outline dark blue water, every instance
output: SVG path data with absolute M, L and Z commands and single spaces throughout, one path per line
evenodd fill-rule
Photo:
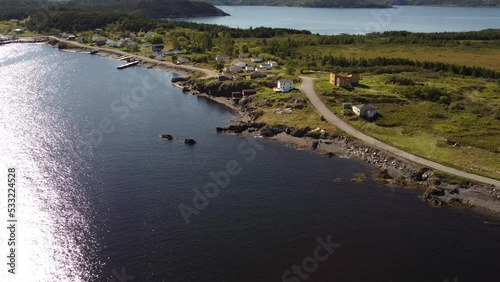
M 371 168 L 355 160 L 328 158 L 306 151 L 297 151 L 283 144 L 215 133 L 215 127 L 227 124 L 238 117 L 227 109 L 206 99 L 184 94 L 170 84 L 171 74 L 138 67 L 117 71 L 119 62 L 89 55 L 59 52 L 43 45 L 12 45 L 0 47 L 0 90 L 2 117 L 0 152 L 2 167 L 15 166 L 21 171 L 23 192 L 19 197 L 23 228 L 19 230 L 21 267 L 16 278 L 0 272 L 0 281 L 326 281 L 454 281 L 496 281 L 500 246 L 498 227 L 481 224 L 485 218 L 464 209 L 434 209 L 418 200 L 419 190 L 394 190 L 371 183 L 355 184 L 350 182 L 353 174 L 363 172 L 369 175 Z M 217 192 L 211 174 L 227 174 L 229 164 L 233 173 Z M 325 261 L 314 259 L 314 251 L 324 240 L 335 243 L 331 254 L 321 247 L 318 254 Z M 211 187 L 209 198 L 192 200 L 207 185 Z M 157 136 L 167 132 L 179 140 L 165 141 Z M 184 137 L 199 141 L 193 146 L 184 145 Z M 189 215 L 187 224 L 179 208 L 180 204 Z M 300 272 L 293 273 L 293 265 L 300 265 Z M 4 243 L 6 234 L 2 231 L 0 240 Z M 2 253 L 8 252 L 2 243 Z

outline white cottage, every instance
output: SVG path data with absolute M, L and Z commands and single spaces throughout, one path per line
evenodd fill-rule
M 276 92 L 289 92 L 294 89 L 293 82 L 292 80 L 279 80 L 276 87 L 273 90 Z
M 277 67 L 280 65 L 275 61 L 269 61 L 266 63 L 272 67 Z

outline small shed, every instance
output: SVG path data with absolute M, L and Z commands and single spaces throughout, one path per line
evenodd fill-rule
M 225 61 L 230 59 L 230 56 L 225 54 L 218 54 L 215 59 L 217 60 L 215 61 Z
M 370 120 L 375 118 L 377 114 L 377 110 L 376 107 L 373 106 L 368 104 L 363 104 L 361 105 L 353 105 L 352 108 L 353 112 L 357 115 L 363 118 Z
M 255 89 L 246 89 L 242 90 L 242 95 L 245 96 L 255 95 L 257 92 L 257 90 Z
M 258 72 L 254 72 L 250 74 L 251 79 L 264 78 L 268 76 L 264 73 Z

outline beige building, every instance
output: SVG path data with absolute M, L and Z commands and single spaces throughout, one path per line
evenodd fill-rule
M 353 88 L 353 86 L 359 84 L 360 78 L 360 74 L 358 73 L 350 73 L 346 76 L 335 73 L 331 72 L 333 73 L 330 73 L 330 83 L 340 87 L 349 88 Z

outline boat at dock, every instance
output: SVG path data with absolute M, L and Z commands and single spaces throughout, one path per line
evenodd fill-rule
M 138 62 L 140 61 L 135 60 L 135 61 L 130 62 L 123 65 L 118 66 L 117 69 L 123 69 L 129 67 L 134 66 L 140 63 Z

